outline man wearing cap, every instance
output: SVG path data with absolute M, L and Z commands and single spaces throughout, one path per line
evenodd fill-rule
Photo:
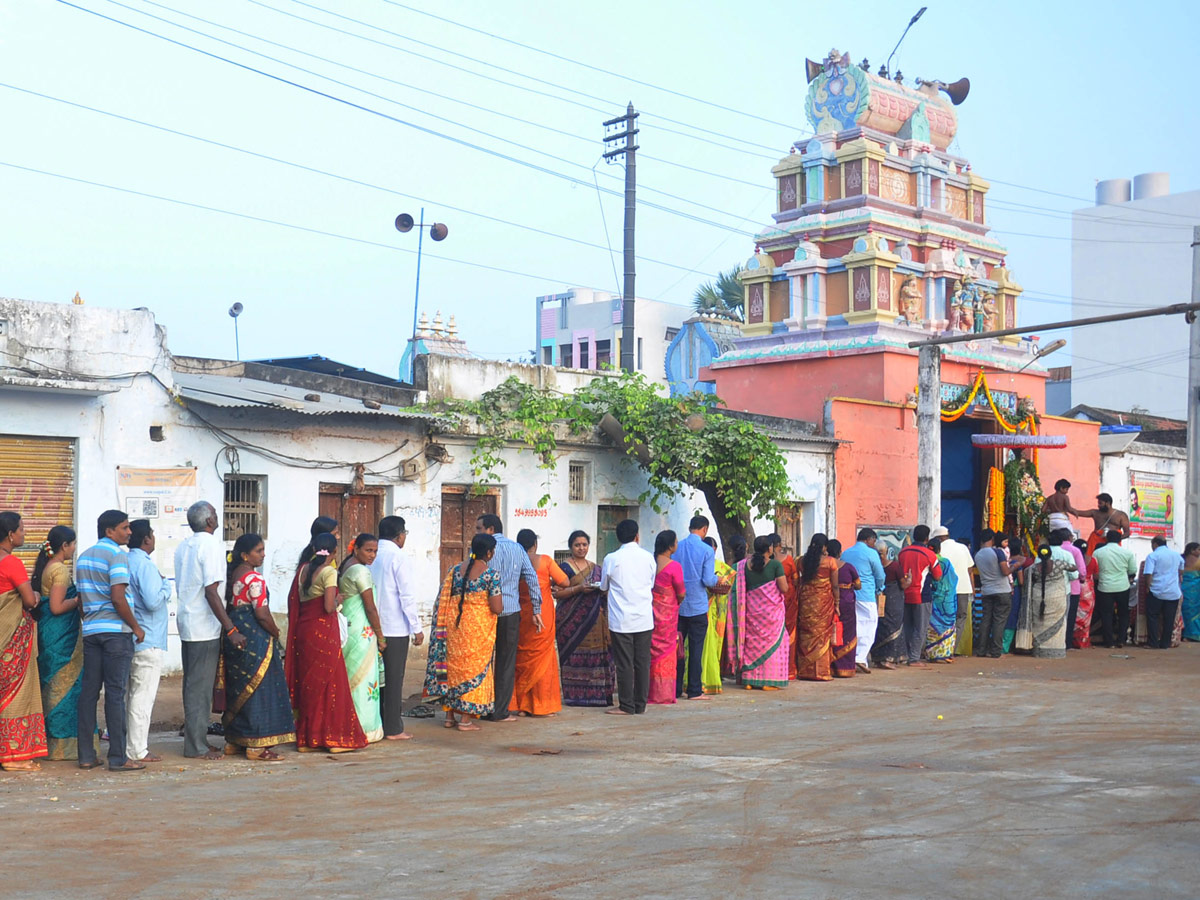
M 935 528 L 931 535 L 931 539 L 942 538 L 940 554 L 950 561 L 955 573 L 959 574 L 958 583 L 956 623 L 957 635 L 955 654 L 970 656 L 972 651 L 972 603 L 974 592 L 971 573 L 974 568 L 974 561 L 968 546 L 957 541 L 951 537 L 948 529 L 943 525 Z

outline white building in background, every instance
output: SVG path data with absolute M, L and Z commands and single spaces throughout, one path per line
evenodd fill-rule
M 445 569 L 463 558 L 479 513 L 497 512 L 511 535 L 526 526 L 539 533 L 542 553 L 563 552 L 570 532 L 580 527 L 591 535 L 596 562 L 614 545 L 612 530 L 621 518 L 638 518 L 644 544 L 665 527 L 684 532 L 688 517 L 707 508 L 701 495 L 680 496 L 661 514 L 640 501 L 647 478 L 628 458 L 600 435 L 563 436 L 554 473 L 538 468 L 533 453 L 517 446 L 504 451 L 500 480 L 481 495 L 472 492 L 472 434 L 447 431 L 448 420 L 414 403 L 475 397 L 510 378 L 567 391 L 600 375 L 545 366 L 500 363 L 463 356 L 418 356 L 414 386 L 317 356 L 252 362 L 173 357 L 152 312 L 0 299 L 0 509 L 15 509 L 26 519 L 28 545 L 19 553 L 29 566 L 53 524 L 73 525 L 82 551 L 96 541 L 95 518 L 107 508 L 123 508 L 133 518 L 150 517 L 158 537 L 157 565 L 171 577 L 173 549 L 186 534 L 186 505 L 203 498 L 216 505 L 227 545 L 243 532 L 261 533 L 268 549 L 264 567 L 274 613 L 285 612 L 288 588 L 312 519 L 321 514 L 338 519 L 343 545 L 359 532 L 374 532 L 382 515 L 403 515 L 409 533 L 405 550 L 415 561 L 420 613 L 427 621 Z M 834 524 L 833 442 L 810 424 L 758 417 L 783 450 L 792 498 L 773 521 L 755 522 L 758 533 L 779 529 L 796 548 Z M 168 671 L 179 668 L 180 652 L 171 601 Z
M 1072 218 L 1072 318 L 1188 302 L 1191 294 L 1192 251 L 1190 246 L 1193 226 L 1200 223 L 1200 190 L 1171 194 L 1168 173 L 1147 173 L 1130 179 L 1112 179 L 1096 184 L 1096 206 L 1074 211 Z M 1187 418 L 1188 327 L 1182 317 L 1144 319 L 1078 328 L 1072 336 L 1072 373 L 1068 406 L 1083 404 L 1119 410 L 1143 409 L 1155 415 Z
M 537 360 L 540 364 L 588 370 L 599 369 L 607 365 L 619 368 L 622 327 L 622 300 L 620 295 L 586 288 L 573 288 L 563 293 L 538 297 L 536 301 L 536 338 Z M 640 299 L 635 300 L 635 368 L 653 382 L 666 383 L 665 363 L 668 346 L 678 333 L 685 319 L 694 314 L 690 308 L 654 300 Z

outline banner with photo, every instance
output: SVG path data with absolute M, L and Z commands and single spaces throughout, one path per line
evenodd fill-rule
M 1132 536 L 1150 538 L 1158 535 L 1170 541 L 1174 536 L 1174 478 L 1170 475 L 1129 471 L 1129 515 Z
M 180 543 L 192 533 L 187 523 L 186 515 L 188 507 L 199 499 L 196 467 L 168 468 L 142 468 L 117 466 L 118 504 L 131 520 L 148 519 L 154 532 L 156 545 L 153 559 L 160 572 L 174 584 L 174 553 Z M 176 634 L 176 600 L 174 596 L 169 602 L 169 633 Z

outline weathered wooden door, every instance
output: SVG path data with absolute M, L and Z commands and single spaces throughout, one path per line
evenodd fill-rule
M 475 496 L 468 488 L 451 486 L 443 489 L 441 504 L 441 526 L 440 567 L 443 574 L 456 564 L 464 560 L 475 532 L 475 523 L 479 516 L 497 513 L 498 497 L 494 492 Z
M 375 533 L 382 514 L 384 487 L 366 487 L 357 493 L 351 493 L 350 486 L 322 483 L 320 487 L 319 506 L 319 515 L 331 517 L 338 521 L 339 550 L 343 553 L 351 540 L 361 533 Z
M 595 553 L 594 562 L 599 565 L 607 554 L 619 548 L 620 544 L 615 533 L 616 525 L 627 518 L 637 519 L 638 507 L 632 506 L 600 505 L 598 509 L 597 533 L 592 542 L 592 548 Z M 644 548 L 652 550 L 653 536 L 642 534 L 640 538 L 641 544 Z M 651 541 L 651 546 L 647 547 L 647 540 Z

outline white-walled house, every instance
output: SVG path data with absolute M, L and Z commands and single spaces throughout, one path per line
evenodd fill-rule
M 227 544 L 245 530 L 264 535 L 272 610 L 285 611 L 287 590 L 312 519 L 323 513 L 339 519 L 342 546 L 361 530 L 373 532 L 382 515 L 403 515 L 408 531 L 406 550 L 415 561 L 421 614 L 427 619 L 446 566 L 461 559 L 478 513 L 495 510 L 511 536 L 526 526 L 539 534 L 542 553 L 565 551 L 568 533 L 581 528 L 593 537 L 593 558 L 601 558 L 614 541 L 611 528 L 622 518 L 637 517 L 645 545 L 664 527 L 684 533 L 689 517 L 706 506 L 700 494 L 680 496 L 660 515 L 637 500 L 647 487 L 644 474 L 602 436 L 564 437 L 554 473 L 538 468 L 533 454 L 515 446 L 505 451 L 498 482 L 480 495 L 472 489 L 472 436 L 448 430 L 446 419 L 420 404 L 452 397 L 475 397 L 511 376 L 565 391 L 600 375 L 458 357 L 417 357 L 418 388 L 319 358 L 257 362 L 171 358 L 165 333 L 147 310 L 120 310 L 0 299 L 0 508 L 21 511 L 29 530 L 26 551 L 35 551 L 51 524 L 74 524 L 82 550 L 95 541 L 95 517 L 116 506 L 137 516 L 155 516 L 159 567 L 169 575 L 174 545 L 187 534 L 181 523 L 186 503 L 198 496 L 217 507 Z M 779 529 L 799 552 L 812 532 L 832 528 L 833 442 L 805 423 L 757 417 L 783 450 L 795 502 L 780 510 L 776 520 L 755 523 L 758 532 Z M 178 638 L 172 632 L 169 669 L 179 666 Z M 178 472 L 188 485 L 158 490 Z M 129 487 L 139 476 L 149 486 L 145 491 Z

